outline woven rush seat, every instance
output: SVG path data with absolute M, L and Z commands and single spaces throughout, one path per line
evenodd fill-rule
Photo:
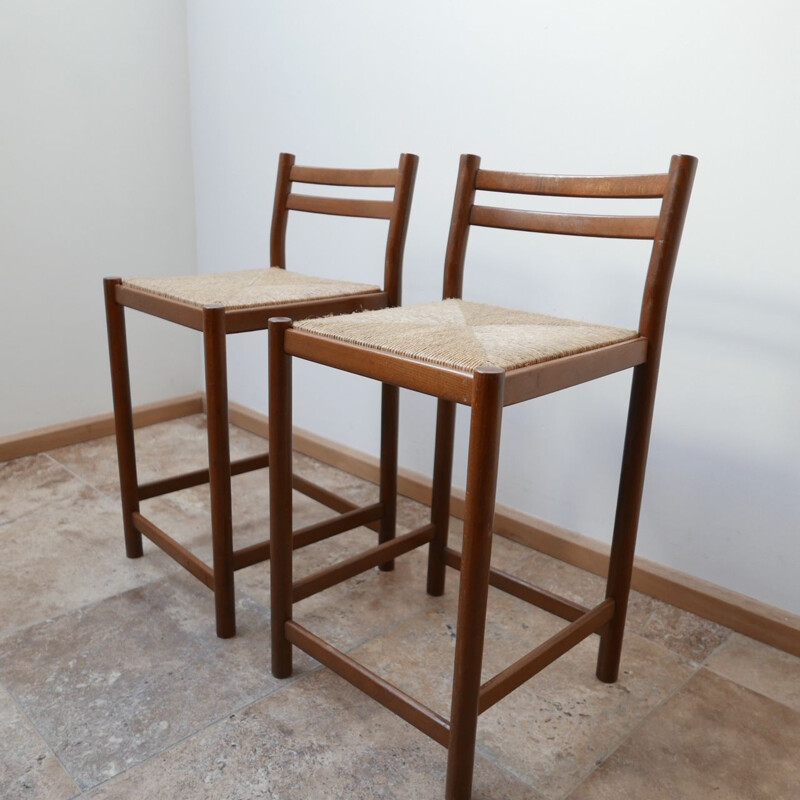
M 261 263 L 267 267 L 211 274 L 170 277 L 105 278 L 104 284 L 125 550 L 129 558 L 143 557 L 143 536 L 150 540 L 213 592 L 217 635 L 224 639 L 236 635 L 235 572 L 270 559 L 270 534 L 264 517 L 262 540 L 239 546 L 234 537 L 233 477 L 271 466 L 269 451 L 233 459 L 230 447 L 227 337 L 250 332 L 265 331 L 273 314 L 295 319 L 400 305 L 403 256 L 418 159 L 414 154 L 402 153 L 395 167 L 373 169 L 305 166 L 296 164 L 294 155 L 282 152 L 278 161 L 268 254 Z M 207 423 L 208 461 L 195 469 L 142 481 L 137 466 L 125 317 L 128 308 L 201 333 L 205 373 L 204 407 Z M 374 221 L 384 229 L 385 243 L 381 253 L 365 254 L 375 270 L 366 283 L 351 281 L 347 272 L 322 271 L 328 278 L 287 270 L 286 241 L 292 218 L 308 214 L 328 215 L 345 222 L 349 217 Z M 212 558 L 210 564 L 164 530 L 142 508 L 141 502 L 205 484 L 209 487 Z M 381 469 L 388 487 L 397 471 L 399 388 L 386 383 L 381 390 Z M 358 512 L 354 519 L 379 531 L 380 542 L 394 537 L 396 522 L 396 495 L 386 490 L 366 514 Z M 338 509 L 352 502 L 292 472 L 291 465 L 287 476 L 304 494 Z M 333 242 L 316 263 L 347 266 L 346 256 Z M 338 188 L 384 189 L 382 198 L 338 196 Z M 297 541 L 298 548 L 319 540 L 305 532 Z M 311 195 L 302 192 L 303 185 L 318 187 Z
M 696 164 L 693 156 L 673 156 L 667 173 L 598 176 L 537 174 L 482 169 L 478 155 L 461 156 L 445 257 L 441 302 L 403 307 L 398 303 L 331 316 L 321 314 L 293 320 L 289 314 L 269 318 L 270 574 L 272 675 L 280 680 L 292 676 L 295 648 L 305 652 L 448 750 L 444 800 L 471 800 L 479 718 L 582 642 L 599 635 L 596 677 L 609 684 L 618 678 L 668 298 Z M 587 606 L 491 565 L 501 445 L 504 425 L 505 409 L 630 369 L 630 393 L 605 597 Z M 398 490 L 398 474 L 379 467 L 379 508 L 341 503 L 339 515 L 313 527 L 296 527 L 293 496 L 293 364 L 297 358 L 437 399 L 429 520 L 395 537 L 380 532 L 378 545 L 295 578 L 294 553 L 299 538 L 316 541 L 365 524 Z M 462 300 L 469 232 L 475 226 L 547 235 L 650 240 L 651 247 L 635 331 Z M 402 649 L 424 683 L 436 659 L 453 668 L 449 717 L 399 688 L 403 684 L 308 628 L 293 609 L 297 603 L 426 546 L 428 550 L 426 590 L 432 598 L 443 595 L 450 570 L 460 573 L 455 624 L 446 626 L 455 634 L 454 650 L 422 647 L 409 634 Z M 491 587 L 564 620 L 560 630 L 505 666 L 485 656 L 496 637 L 487 626 Z M 636 207 L 627 215 L 550 212 L 508 206 L 512 194 L 597 200 L 662 200 L 656 216 Z M 470 414 L 465 491 L 452 508 L 457 412 L 467 407 Z M 527 440 L 516 450 L 510 467 L 516 476 L 538 458 L 540 469 L 548 464 Z M 459 546 L 448 545 L 451 510 L 464 520 Z M 501 252 L 487 252 L 483 258 L 489 283 Z M 317 397 L 319 419 L 332 413 L 325 397 Z M 586 295 L 586 284 L 575 281 L 575 292 Z M 614 294 L 618 286 L 609 279 L 605 287 Z M 382 658 L 384 665 L 395 658 L 388 651 Z M 582 411 L 570 408 L 568 420 Z
M 637 331 L 584 322 L 456 299 L 448 299 L 422 305 L 388 308 L 336 316 L 309 319 L 295 323 L 294 327 L 349 343 L 370 347 L 442 366 L 471 372 L 480 366 L 491 365 L 509 370 L 587 351 L 638 337 Z
M 229 272 L 197 275 L 136 278 L 122 280 L 123 285 L 149 292 L 162 297 L 198 307 L 215 304 L 223 305 L 228 309 L 241 309 L 269 305 L 276 305 L 380 291 L 380 286 L 318 277 L 290 271 L 282 268 L 272 267 Z

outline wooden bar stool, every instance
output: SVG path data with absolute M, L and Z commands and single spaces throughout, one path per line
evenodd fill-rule
M 668 294 L 696 166 L 693 156 L 674 156 L 667 174 L 603 177 L 534 175 L 482 170 L 478 156 L 464 155 L 461 160 L 446 256 L 443 301 L 425 305 L 384 309 L 295 323 L 287 318 L 270 319 L 271 570 L 273 674 L 284 678 L 292 672 L 292 645 L 298 646 L 449 749 L 445 797 L 451 800 L 470 798 L 478 716 L 592 633 L 601 634 L 597 676 L 607 683 L 617 679 Z M 292 580 L 291 411 L 291 358 L 295 356 L 438 397 L 438 410 L 431 522 L 415 530 L 297 581 Z M 634 369 L 606 598 L 594 608 L 585 608 L 490 567 L 491 545 L 502 408 L 628 368 Z M 424 544 L 429 544 L 427 591 L 432 595 L 443 594 L 446 565 L 461 571 L 451 715 L 448 721 L 292 620 L 292 604 Z M 619 329 L 461 300 L 467 237 L 471 225 L 555 234 L 653 240 L 638 330 Z M 488 590 L 490 585 L 534 604 L 570 622 L 563 630 L 484 684 L 480 683 Z M 545 213 L 475 205 L 475 191 L 595 198 L 662 198 L 658 216 L 605 216 Z M 456 402 L 472 407 L 462 553 L 447 547 Z
M 234 571 L 270 558 L 269 540 L 234 551 L 232 539 L 231 476 L 269 466 L 268 453 L 231 462 L 229 442 L 226 355 L 226 334 L 266 329 L 269 318 L 277 313 L 296 319 L 396 306 L 400 303 L 403 254 L 418 157 L 403 153 L 395 169 L 346 169 L 297 166 L 293 154 L 280 155 L 270 241 L 271 268 L 207 275 L 132 279 L 106 278 L 104 284 L 126 553 L 131 559 L 142 556 L 142 533 L 215 592 L 216 630 L 220 638 L 235 636 Z M 209 468 L 141 484 L 137 479 L 124 312 L 125 306 L 203 332 L 204 342 Z M 286 270 L 285 243 L 289 210 L 388 220 L 388 225 L 382 287 L 313 276 Z M 210 483 L 213 550 L 213 566 L 208 566 L 140 513 L 139 503 L 143 500 L 204 483 Z M 398 387 L 386 384 L 382 394 L 382 472 L 387 482 L 379 504 L 355 514 L 360 524 L 370 524 L 380 531 L 381 542 L 394 536 L 398 408 Z M 291 191 L 294 183 L 347 187 L 381 187 L 394 189 L 392 200 L 359 199 L 299 194 Z M 295 475 L 293 487 L 341 512 L 352 512 L 354 505 Z M 296 547 L 314 540 L 312 530 L 297 538 Z

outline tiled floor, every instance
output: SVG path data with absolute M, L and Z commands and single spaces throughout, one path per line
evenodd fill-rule
M 237 573 L 238 637 L 224 642 L 215 637 L 212 596 L 208 590 L 146 542 L 144 559 L 127 560 L 123 551 L 113 439 L 107 438 L 0 465 L 0 798 L 277 798 L 288 800 L 379 798 L 426 800 L 442 797 L 444 750 L 299 652 L 292 680 L 276 681 L 269 673 L 269 577 L 266 563 Z M 632 601 L 620 682 L 610 687 L 594 679 L 595 640 L 587 640 L 480 718 L 474 798 L 616 800 L 702 799 L 794 800 L 800 796 L 800 660 L 658 601 L 636 594 Z M 448 713 L 458 574 L 450 572 L 445 597 L 432 599 L 424 591 L 425 555 L 418 551 L 398 560 L 395 573 L 370 572 L 297 605 L 296 618 L 442 713 Z M 492 589 L 484 676 L 489 677 L 559 628 L 560 621 Z M 204 418 L 192 417 L 137 431 L 141 481 L 199 466 L 205 461 Z M 514 573 L 588 604 L 602 598 L 603 584 L 597 577 L 496 536 L 493 559 Z M 208 491 L 203 486 L 146 503 L 147 516 L 209 561 Z M 264 539 L 267 523 L 266 475 L 263 471 L 234 478 L 236 546 Z M 363 528 L 297 554 L 297 572 L 307 572 L 375 541 Z M 363 503 L 375 499 L 377 487 L 298 455 L 297 470 Z M 329 511 L 299 494 L 294 498 L 298 525 L 324 518 Z M 237 457 L 262 451 L 264 441 L 232 427 L 232 446 Z M 403 499 L 399 523 L 407 529 L 425 521 L 426 509 Z M 454 519 L 453 540 L 457 542 L 461 526 Z

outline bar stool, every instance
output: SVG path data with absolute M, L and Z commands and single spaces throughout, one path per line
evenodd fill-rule
M 270 375 L 272 667 L 275 677 L 287 677 L 292 672 L 292 645 L 296 645 L 447 748 L 446 799 L 470 798 L 478 716 L 592 633 L 601 634 L 596 676 L 607 683 L 617 680 L 668 295 L 696 167 L 693 156 L 673 156 L 668 173 L 630 176 L 590 177 L 519 174 L 480 169 L 479 157 L 465 154 L 461 159 L 446 256 L 443 301 L 423 305 L 383 309 L 295 323 L 284 317 L 269 322 Z M 291 360 L 294 356 L 438 397 L 438 407 L 431 523 L 295 582 L 292 577 L 291 449 L 292 445 Z M 490 561 L 502 408 L 631 367 L 633 376 L 606 598 L 590 610 L 490 567 Z M 446 566 L 461 570 L 450 721 L 439 715 L 292 620 L 292 604 L 424 544 L 429 544 L 427 592 L 442 595 Z M 469 228 L 473 225 L 554 234 L 653 240 L 637 330 L 628 330 L 496 307 L 462 300 L 463 271 Z M 491 585 L 568 620 L 569 625 L 481 686 L 481 672 L 488 590 Z M 662 198 L 658 216 L 607 216 L 543 213 L 475 205 L 476 191 L 595 198 Z M 456 402 L 472 407 L 462 553 L 447 547 Z
M 206 275 L 130 279 L 106 278 L 104 286 L 126 553 L 131 559 L 142 556 L 142 533 L 214 591 L 217 635 L 224 639 L 235 635 L 234 571 L 270 558 L 269 540 L 237 550 L 232 549 L 231 476 L 269 466 L 268 453 L 230 462 L 226 357 L 226 334 L 266 329 L 269 318 L 279 312 L 295 319 L 395 306 L 400 303 L 403 254 L 418 159 L 416 155 L 402 154 L 395 169 L 349 169 L 297 166 L 293 154 L 282 153 L 279 160 L 270 242 L 271 268 Z M 204 342 L 209 468 L 141 484 L 137 479 L 124 310 L 128 307 L 203 332 Z M 289 210 L 387 220 L 388 224 L 382 286 L 348 282 L 288 271 L 284 252 Z M 213 566 L 206 564 L 140 513 L 140 501 L 205 483 L 210 483 Z M 380 506 L 358 518 L 380 530 L 381 542 L 394 536 L 398 408 L 398 388 L 387 384 L 382 389 L 382 470 L 387 482 Z M 299 194 L 291 191 L 294 183 L 347 187 L 393 188 L 392 200 L 361 199 Z M 342 512 L 354 506 L 297 475 L 294 487 Z M 307 536 L 297 541 L 297 547 L 312 540 Z

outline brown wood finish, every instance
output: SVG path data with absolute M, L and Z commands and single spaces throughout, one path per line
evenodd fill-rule
M 539 672 L 584 639 L 602 629 L 614 616 L 614 600 L 606 599 L 593 609 L 576 620 L 483 685 L 480 690 L 479 713 L 482 713 L 515 689 L 522 685 Z
M 645 594 L 718 623 L 791 654 L 800 656 L 800 616 L 723 587 L 637 556 L 634 561 L 631 587 Z M 607 545 L 526 513 L 501 504 L 496 504 L 494 533 L 605 578 L 608 572 L 609 550 Z M 379 483 L 380 475 L 379 459 L 295 426 L 293 436 L 294 450 L 368 481 Z M 427 505 L 431 504 L 432 486 L 430 477 L 401 467 L 398 471 L 398 493 Z M 267 416 L 231 402 L 231 423 L 261 436 L 267 437 Z M 464 491 L 453 486 L 449 499 L 452 516 L 464 518 Z M 506 401 L 508 406 L 509 381 L 507 372 Z
M 472 207 L 470 221 L 472 225 L 542 233 L 628 239 L 650 239 L 654 237 L 659 217 L 643 216 L 612 216 L 584 215 L 548 212 L 537 212 L 477 205 Z
M 360 346 L 325 338 L 309 332 L 293 329 L 287 332 L 286 341 L 287 353 L 363 376 L 374 378 L 381 381 L 464 404 L 469 404 L 472 393 L 472 375 L 468 373 Z
M 531 584 L 495 568 L 490 568 L 489 579 L 489 585 L 527 602 L 566 620 L 573 621 L 586 613 L 589 609 Z M 447 547 L 444 558 L 446 565 L 457 570 L 461 569 L 462 558 L 460 553 Z
M 312 524 L 303 528 L 295 530 L 292 535 L 292 549 L 295 550 L 323 540 L 339 534 L 371 523 L 380 518 L 382 508 L 380 502 L 372 505 L 359 508 L 341 514 L 335 518 Z M 270 555 L 270 541 L 265 541 L 236 550 L 233 554 L 233 562 L 235 571 L 269 559 Z
M 290 173 L 291 180 L 298 183 L 342 186 L 384 188 L 394 188 L 398 183 L 400 172 L 397 168 L 385 169 L 351 169 L 297 166 L 293 166 Z
M 286 268 L 285 246 L 288 217 L 287 200 L 291 190 L 291 173 L 296 170 L 294 166 L 295 158 L 294 154 L 281 153 L 279 159 L 273 208 L 273 213 L 270 238 L 270 267 Z
M 404 153 L 400 158 L 394 199 L 395 211 L 390 221 L 387 236 L 387 245 L 384 270 L 384 287 L 388 295 L 388 306 L 400 306 L 402 290 L 402 266 L 418 162 L 416 157 Z
M 498 467 L 503 403 L 504 370 L 488 366 L 477 369 L 475 375 L 467 471 L 466 510 L 464 528 L 451 711 L 451 736 L 449 744 L 446 789 L 447 800 L 469 800 L 471 790 L 486 615 L 488 595 L 494 509 Z
M 269 324 L 269 403 L 270 411 L 269 434 L 272 465 L 269 473 L 270 496 L 270 544 L 272 672 L 276 678 L 288 677 L 292 671 L 292 658 L 291 645 L 286 637 L 285 626 L 292 618 L 292 383 L 292 360 L 284 352 L 284 335 L 293 322 L 288 318 L 273 318 Z
M 672 156 L 669 177 L 645 285 L 639 332 L 649 340 L 648 360 L 634 369 L 620 480 L 607 586 L 607 597 L 615 601 L 615 614 L 601 640 L 597 668 L 597 678 L 606 682 L 617 681 L 643 489 L 668 297 L 697 164 L 696 159 L 688 156 Z
M 399 388 L 385 382 L 382 386 L 380 481 L 380 502 L 382 510 L 379 538 L 379 543 L 384 543 L 394 539 L 396 530 L 397 503 L 398 440 L 399 428 Z M 381 571 L 393 571 L 395 561 L 389 560 L 379 565 Z
M 456 404 L 451 401 L 439 399 L 437 406 L 437 414 L 434 469 L 431 503 L 431 521 L 435 529 L 435 535 L 429 546 L 428 560 L 427 593 L 433 596 L 440 596 L 444 593 L 446 570 L 446 555 L 448 540 L 450 512 L 450 494 L 451 490 L 456 411 Z
M 286 624 L 287 635 L 291 642 L 325 665 L 355 686 L 369 695 L 399 716 L 442 745 L 447 747 L 449 736 L 449 727 L 447 721 L 433 711 L 417 701 L 340 651 L 332 647 L 296 622 L 291 621 Z
M 203 331 L 203 313 L 202 308 L 179 301 L 146 292 L 135 287 L 120 284 L 116 288 L 115 294 L 117 303 L 123 306 L 199 331 Z
M 233 564 L 231 475 L 228 415 L 225 316 L 225 308 L 221 305 L 209 305 L 204 308 L 204 343 L 206 386 L 206 408 L 208 441 L 210 498 L 211 506 L 215 606 L 216 610 L 217 634 L 220 638 L 230 638 L 236 633 Z
M 378 545 L 357 555 L 311 574 L 295 582 L 292 591 L 292 602 L 298 602 L 383 563 L 388 559 L 392 559 L 431 541 L 433 534 L 433 526 L 428 524 L 408 533 Z
M 120 283 L 121 279 L 108 279 L 105 286 L 116 430 L 118 434 L 122 500 L 127 552 L 132 558 L 141 555 L 141 535 L 132 522 L 132 514 L 138 511 L 138 501 L 209 481 L 212 501 L 212 539 L 214 554 L 214 586 L 218 636 L 225 638 L 235 634 L 234 571 L 269 557 L 265 542 L 237 553 L 233 551 L 231 509 L 231 475 L 268 465 L 268 455 L 231 464 L 228 436 L 228 412 L 225 335 L 267 329 L 270 317 L 278 314 L 294 319 L 383 308 L 400 302 L 402 260 L 418 159 L 415 155 L 402 154 L 395 169 L 338 169 L 296 166 L 294 155 L 282 153 L 279 160 L 270 237 L 270 265 L 286 269 L 286 235 L 290 210 L 388 219 L 383 273 L 384 287 L 380 290 L 294 303 L 276 303 L 244 308 L 203 308 Z M 133 443 L 124 319 L 124 306 L 203 332 L 205 345 L 209 456 L 209 470 L 201 469 L 138 486 Z M 380 531 L 381 541 L 391 539 L 395 526 L 397 455 L 397 387 L 385 387 L 382 420 L 382 447 L 386 487 L 380 522 L 370 517 L 369 526 Z M 394 188 L 392 200 L 368 200 L 304 195 L 292 192 L 295 183 Z M 186 566 L 185 559 L 170 545 L 170 553 Z M 343 524 L 335 521 L 325 529 L 331 531 Z M 341 506 L 343 497 L 332 501 Z
M 480 170 L 476 177 L 475 185 L 478 190 L 530 195 L 614 199 L 634 198 L 639 199 L 654 199 L 663 197 L 667 184 L 668 174 L 616 176 L 571 176 L 524 174 L 509 172 L 486 170 Z
M 151 521 L 146 518 L 139 512 L 134 512 L 132 516 L 132 523 L 140 533 L 144 535 L 209 588 L 213 591 L 215 583 L 213 569 L 203 562 L 186 548 L 168 535 Z
M 116 300 L 116 290 L 121 282 L 121 278 L 106 278 L 104 282 L 104 287 L 113 400 L 115 413 L 115 429 L 120 479 L 120 489 L 126 553 L 129 558 L 137 558 L 143 555 L 141 534 L 133 524 L 133 514 L 139 511 L 138 486 L 135 453 L 134 434 L 124 309 Z
M 293 193 L 287 198 L 287 209 L 324 214 L 382 219 L 390 219 L 393 209 L 393 203 L 389 201 L 383 201 L 346 198 L 336 198 L 297 194 Z
M 507 375 L 507 383 L 505 395 L 505 405 L 512 405 L 606 376 L 644 363 L 647 357 L 648 341 L 643 337 L 634 339 L 585 352 L 509 371 Z
M 293 584 L 294 602 L 329 587 L 379 563 L 385 551 L 404 543 L 403 552 L 429 540 L 428 590 L 434 595 L 442 591 L 445 564 L 461 569 L 446 784 L 447 800 L 469 800 L 471 789 L 478 715 L 590 634 L 602 634 L 597 676 L 604 680 L 615 680 L 625 615 L 668 290 L 696 163 L 690 156 L 674 157 L 668 174 L 595 179 L 483 173 L 479 157 L 467 155 L 461 159 L 445 263 L 444 298 L 461 296 L 468 229 L 475 223 L 554 233 L 655 239 L 643 299 L 639 336 L 627 342 L 509 372 L 487 364 L 471 374 L 281 326 L 271 338 L 271 347 L 286 358 L 297 356 L 392 384 L 431 394 L 439 398 L 431 524 Z M 633 366 L 635 370 L 607 598 L 591 611 L 490 567 L 502 407 Z M 568 626 L 481 687 L 480 683 L 488 591 L 490 584 L 572 621 Z M 664 193 L 659 217 L 611 217 L 543 214 L 474 206 L 476 189 L 599 197 L 652 197 Z M 447 548 L 447 525 L 452 467 L 455 401 L 472 406 L 462 554 Z M 293 622 L 278 622 L 278 627 L 295 641 L 384 704 L 393 705 L 401 716 L 409 711 L 391 690 L 379 686 L 380 679 L 318 639 L 310 644 L 306 632 Z M 278 527 L 287 543 L 290 536 L 290 491 L 272 471 L 275 512 L 285 515 Z M 279 405 L 280 420 L 270 420 L 270 435 L 290 436 L 290 401 Z M 291 603 L 285 584 L 274 602 L 282 619 L 291 620 Z
M 353 313 L 358 311 L 385 308 L 389 302 L 389 292 L 377 291 L 310 301 L 280 304 L 275 306 L 237 309 L 228 309 L 226 316 L 226 329 L 229 334 L 266 330 L 270 316 L 280 313 L 296 320 L 332 314 Z
M 460 161 L 454 202 L 445 257 L 443 299 L 461 298 L 463 291 L 463 272 L 469 233 L 469 221 L 475 197 L 475 183 L 480 164 L 480 158 L 473 155 L 463 155 Z
M 209 469 L 200 469 L 193 471 L 139 485 L 138 492 L 140 501 L 203 484 L 209 483 Z M 268 467 L 269 463 L 269 453 L 259 454 L 230 462 L 230 472 L 232 476 Z

